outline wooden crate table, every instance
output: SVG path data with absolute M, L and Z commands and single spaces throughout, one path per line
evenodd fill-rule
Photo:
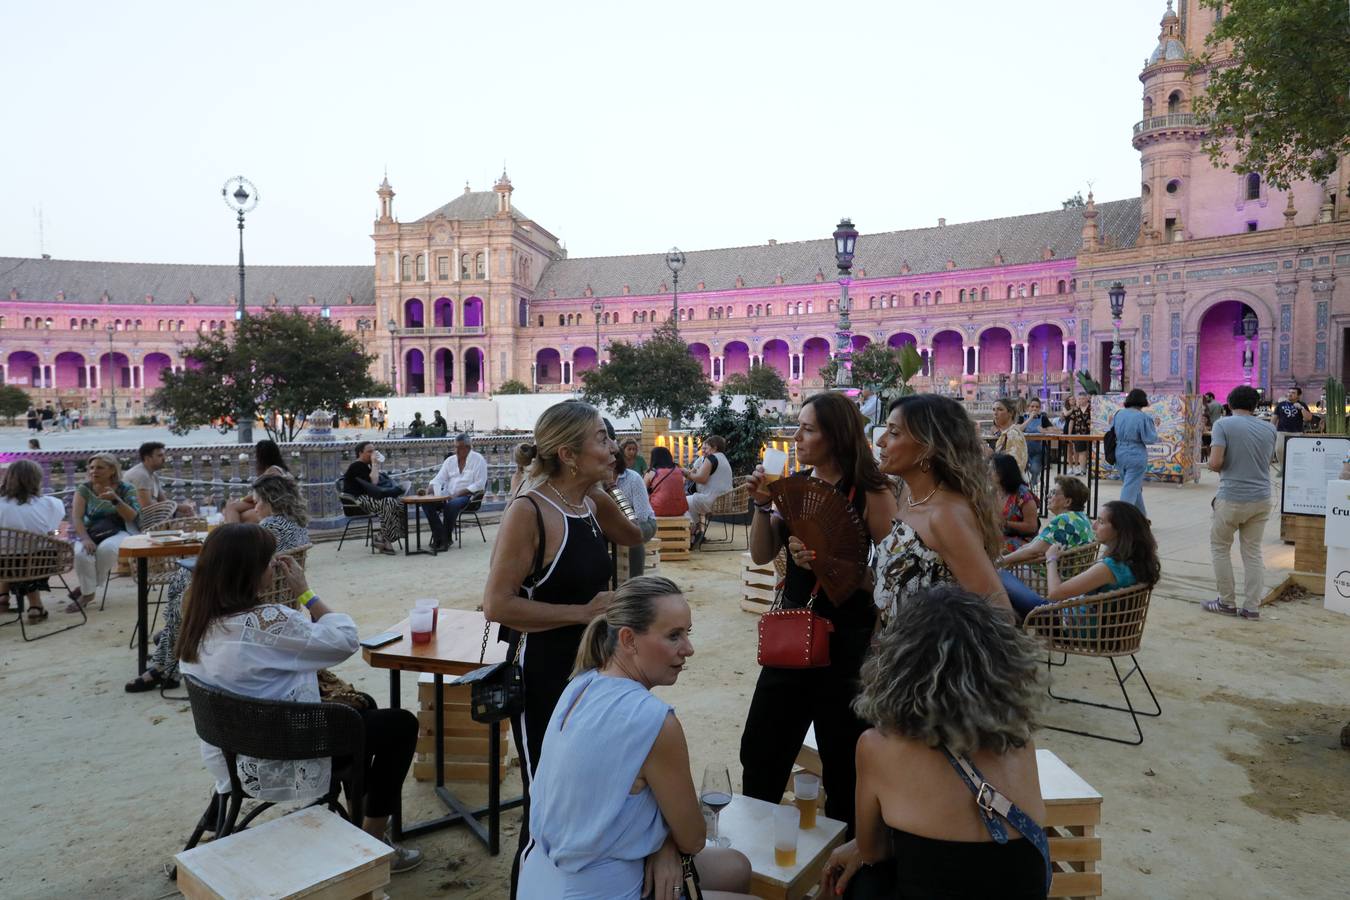
M 798 831 L 797 864 L 792 867 L 778 867 L 774 860 L 774 827 L 772 816 L 776 805 L 735 794 L 731 803 L 720 814 L 719 833 L 731 839 L 731 846 L 749 859 L 752 869 L 751 895 L 768 900 L 801 900 L 816 886 L 829 855 L 845 838 L 845 823 L 818 814 L 815 829 Z
M 304 898 L 311 900 L 371 900 L 383 896 L 383 887 L 389 883 L 392 848 L 324 808 L 313 806 L 177 854 L 177 888 L 187 900 L 284 900 Z
M 654 539 L 643 545 L 643 575 L 659 575 L 660 549 L 659 542 Z M 622 584 L 632 576 L 629 557 L 630 548 L 619 547 L 616 557 L 616 567 L 618 583 Z
M 657 529 L 654 539 L 659 545 L 660 561 L 687 561 L 690 556 L 690 520 L 684 516 L 656 517 Z
M 1102 796 L 1049 749 L 1037 749 L 1037 762 L 1042 796 L 1047 810 L 1046 821 L 1042 823 L 1047 832 L 1054 871 L 1049 897 L 1097 897 L 1102 895 L 1102 878 L 1095 865 L 1101 858 L 1101 839 L 1094 834 L 1101 817 Z
M 777 580 L 776 570 L 772 562 L 761 565 L 754 563 L 749 552 L 743 552 L 742 557 L 742 586 L 741 609 L 756 614 L 761 614 L 769 609 L 773 602 Z
M 484 753 L 483 737 L 486 726 L 473 720 L 470 714 L 470 687 L 443 684 L 443 715 L 444 757 L 443 780 L 488 783 L 488 767 Z M 435 753 L 435 689 L 433 673 L 422 673 L 418 679 L 418 737 L 412 771 L 417 781 L 435 780 Z M 497 723 L 500 749 L 499 779 L 506 778 L 510 729 L 508 721 Z

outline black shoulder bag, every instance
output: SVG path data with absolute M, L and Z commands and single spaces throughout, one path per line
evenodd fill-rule
M 519 662 L 527 636 L 522 633 L 519 637 L 512 660 L 481 667 L 460 677 L 451 683 L 458 685 L 468 684 L 471 689 L 471 718 L 487 725 L 522 714 L 524 707 L 523 670 Z M 531 598 L 542 568 L 546 532 L 539 508 L 531 498 L 525 497 L 535 509 L 539 538 L 529 586 L 524 588 L 526 599 Z M 485 623 L 480 658 L 480 665 L 484 658 L 490 631 L 490 623 Z

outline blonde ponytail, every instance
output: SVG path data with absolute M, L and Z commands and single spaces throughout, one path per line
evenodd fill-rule
M 674 581 L 658 576 L 639 576 L 630 579 L 620 586 L 606 612 L 591 621 L 583 633 L 572 673 L 573 677 L 587 670 L 604 668 L 616 652 L 619 629 L 626 627 L 638 634 L 646 634 L 656 617 L 655 602 L 661 597 L 682 595 Z

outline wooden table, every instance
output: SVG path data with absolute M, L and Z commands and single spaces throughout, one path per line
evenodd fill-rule
M 390 670 L 390 708 L 400 708 L 400 672 L 405 671 L 434 674 L 435 718 L 434 722 L 436 793 L 451 812 L 445 816 L 403 828 L 401 801 L 393 816 L 393 837 L 414 836 L 459 824 L 465 825 L 486 844 L 491 855 L 498 855 L 500 848 L 499 831 L 501 811 L 523 805 L 523 796 L 502 802 L 500 795 L 500 745 L 495 728 L 483 725 L 487 740 L 488 782 L 488 804 L 473 810 L 445 787 L 444 708 L 443 692 L 444 675 L 460 676 L 484 665 L 505 661 L 506 645 L 496 640 L 495 628 L 484 649 L 483 639 L 485 620 L 482 613 L 440 607 L 437 629 L 429 643 L 413 644 L 407 618 L 386 630 L 402 633 L 401 639 L 376 649 L 363 649 L 363 656 L 370 666 Z M 485 829 L 479 819 L 486 815 L 489 821 Z
M 423 507 L 432 504 L 443 504 L 452 498 L 445 496 L 426 496 L 412 495 L 399 498 L 402 504 L 413 509 L 416 550 L 411 549 L 406 537 L 404 541 L 405 556 L 421 554 L 437 555 L 436 549 L 423 550 L 420 539 L 421 529 L 421 521 L 423 514 Z
M 174 543 L 153 541 L 149 535 L 137 534 L 126 537 L 118 548 L 118 559 L 134 559 L 136 563 L 137 601 L 137 675 L 146 671 L 148 656 L 148 562 L 150 558 L 181 557 L 194 557 L 200 554 L 206 534 L 197 534 L 193 540 Z
M 774 858 L 774 804 L 735 794 L 731 803 L 721 811 L 719 822 L 719 833 L 729 838 L 733 849 L 745 855 L 751 863 L 752 871 L 751 894 L 767 900 L 800 900 L 817 884 L 824 866 L 834 848 L 843 842 L 846 828 L 845 823 L 818 814 L 815 829 L 798 831 L 797 861 L 793 867 L 777 867 Z

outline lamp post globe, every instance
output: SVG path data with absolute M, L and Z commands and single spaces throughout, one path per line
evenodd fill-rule
M 673 287 L 672 326 L 678 330 L 679 313 L 678 304 L 678 284 L 679 274 L 686 262 L 685 254 L 677 247 L 672 247 L 665 256 L 665 263 L 672 276 Z

